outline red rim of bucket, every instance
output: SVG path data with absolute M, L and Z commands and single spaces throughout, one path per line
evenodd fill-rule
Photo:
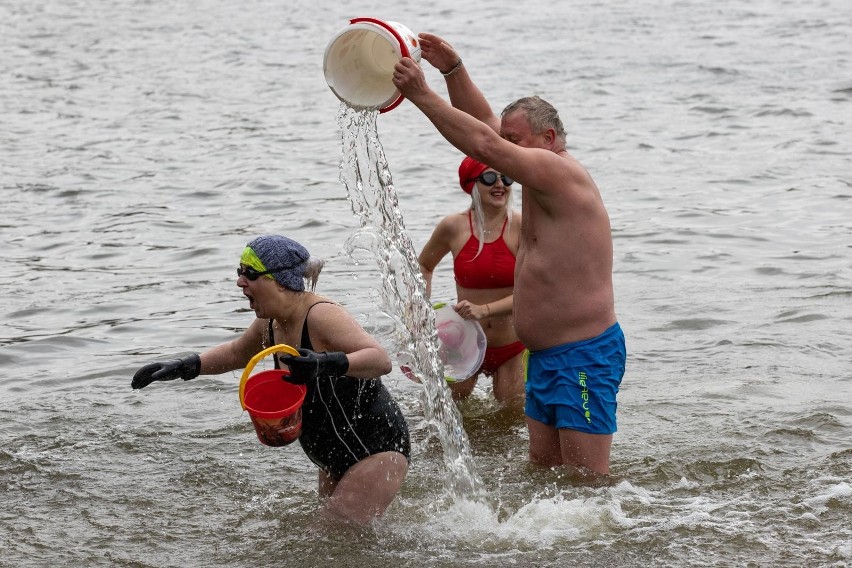
M 246 402 L 246 409 L 250 415 L 261 418 L 275 418 L 286 415 L 292 414 L 303 404 L 307 388 L 303 385 L 298 385 L 284 382 L 289 387 L 293 387 L 300 392 L 300 396 L 297 402 L 284 409 L 273 411 L 267 411 L 257 410 L 253 408 Z M 251 376 L 246 384 L 246 398 L 252 389 L 249 386 L 253 379 L 259 378 L 266 382 L 269 380 L 280 380 L 284 383 L 283 378 L 271 379 L 267 379 L 268 375 L 275 374 L 280 377 L 289 374 L 289 371 L 276 369 L 270 369 Z
M 359 17 L 350 20 L 350 24 L 362 22 L 368 22 L 378 25 L 391 33 L 399 43 L 403 57 L 410 57 L 410 52 L 404 39 L 399 33 L 385 22 L 376 18 L 366 17 Z M 399 105 L 404 100 L 404 96 L 401 93 L 398 98 L 392 103 L 384 108 L 380 109 L 379 114 L 384 113 L 393 109 Z

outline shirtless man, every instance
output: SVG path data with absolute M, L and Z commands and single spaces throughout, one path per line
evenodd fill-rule
M 550 467 L 562 465 L 577 468 L 578 472 L 608 475 L 612 438 L 616 428 L 616 396 L 625 368 L 626 353 L 624 337 L 615 315 L 612 279 L 612 238 L 608 214 L 596 185 L 584 167 L 566 151 L 565 131 L 554 107 L 537 97 L 522 98 L 506 107 L 498 119 L 478 87 L 473 83 L 455 49 L 433 34 L 420 34 L 422 57 L 445 75 L 451 105 L 427 85 L 422 68 L 411 58 L 402 58 L 395 66 L 393 81 L 398 90 L 425 114 L 443 136 L 459 150 L 522 183 L 522 230 L 515 274 L 514 321 L 518 337 L 530 352 L 526 365 L 526 412 L 529 431 L 529 455 L 531 462 Z

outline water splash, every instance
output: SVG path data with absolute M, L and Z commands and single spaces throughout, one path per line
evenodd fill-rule
M 448 474 L 445 480 L 446 489 L 454 496 L 477 499 L 484 496 L 483 483 L 477 475 L 460 414 L 445 384 L 443 366 L 439 358 L 434 311 L 425 294 L 425 286 L 411 241 L 406 232 L 390 170 L 378 136 L 376 121 L 379 113 L 375 110 L 357 111 L 341 103 L 338 113 L 338 123 L 342 131 L 343 155 L 340 166 L 340 181 L 344 184 L 353 211 L 360 219 L 361 229 L 346 242 L 347 252 L 351 255 L 358 249 L 366 250 L 375 256 L 381 272 L 381 309 L 394 323 L 394 342 L 400 355 L 424 388 L 424 415 L 436 432 L 443 448 Z

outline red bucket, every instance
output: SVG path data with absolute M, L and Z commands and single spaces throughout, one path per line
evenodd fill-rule
M 248 378 L 244 388 L 244 406 L 250 416 L 260 442 L 266 446 L 278 447 L 287 445 L 298 439 L 301 433 L 302 419 L 301 407 L 306 393 L 306 386 L 296 385 L 282 379 L 290 373 L 286 370 L 275 369 L 262 371 Z

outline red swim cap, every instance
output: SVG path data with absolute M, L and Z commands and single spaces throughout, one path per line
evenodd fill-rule
M 470 194 L 478 177 L 489 167 L 470 157 L 465 157 L 459 167 L 459 180 L 461 188 L 467 193 Z

